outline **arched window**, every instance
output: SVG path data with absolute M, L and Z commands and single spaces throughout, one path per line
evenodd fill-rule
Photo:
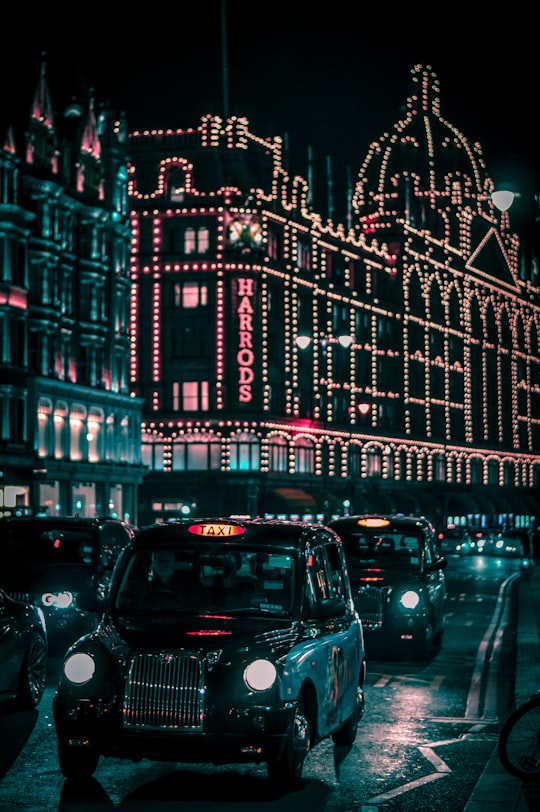
M 347 469 L 348 476 L 352 478 L 359 478 L 361 474 L 361 448 L 357 445 L 351 445 L 348 450 Z
M 296 473 L 314 473 L 314 466 L 315 452 L 313 442 L 307 438 L 300 438 L 296 443 L 294 448 L 295 464 L 295 469 Z
M 103 431 L 104 413 L 102 409 L 97 407 L 92 407 L 89 412 L 87 427 L 88 457 L 88 462 L 98 462 L 103 459 L 104 453 L 104 435 Z
M 483 467 L 482 460 L 477 458 L 473 458 L 470 463 L 470 478 L 471 484 L 483 484 Z
M 446 482 L 446 462 L 445 457 L 442 453 L 438 453 L 433 456 L 433 480 L 440 482 Z
M 82 442 L 87 414 L 86 406 L 80 404 L 73 404 L 71 408 L 69 417 L 70 433 L 70 460 L 81 460 L 83 457 L 83 449 Z
M 221 470 L 221 439 L 211 434 L 195 433 L 182 435 L 174 440 L 172 444 L 172 470 L 176 471 L 197 470 Z
M 382 477 L 382 453 L 379 447 L 370 446 L 366 450 L 366 473 L 368 477 Z
M 272 437 L 269 443 L 268 449 L 269 465 L 269 470 L 272 472 L 279 472 L 286 473 L 288 470 L 288 447 L 285 438 L 281 437 Z
M 143 440 L 141 447 L 141 459 L 143 464 L 147 466 L 151 470 L 160 471 L 164 471 L 164 460 L 165 444 L 162 438 L 152 438 Z
M 47 398 L 40 398 L 38 405 L 38 430 L 39 434 L 38 443 L 38 455 L 44 457 L 50 455 L 50 445 L 49 441 L 52 433 L 52 423 L 51 418 L 53 409 L 51 401 Z
M 497 460 L 492 459 L 487 462 L 488 484 L 492 484 L 497 485 L 499 480 L 499 465 Z
M 247 432 L 239 432 L 231 437 L 230 444 L 230 470 L 242 471 L 251 470 L 259 470 L 260 466 L 260 444 L 258 438 L 254 435 Z
M 515 482 L 515 465 L 512 461 L 508 460 L 504 462 L 503 472 L 504 484 L 514 486 Z

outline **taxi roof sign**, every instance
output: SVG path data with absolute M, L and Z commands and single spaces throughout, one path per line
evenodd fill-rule
M 232 524 L 221 522 L 206 522 L 194 524 L 188 527 L 188 531 L 195 535 L 207 537 L 228 537 L 241 535 L 246 532 L 246 528 L 236 524 Z
M 362 527 L 376 528 L 380 528 L 387 527 L 391 524 L 390 520 L 385 518 L 375 517 L 366 517 L 358 520 L 358 525 Z

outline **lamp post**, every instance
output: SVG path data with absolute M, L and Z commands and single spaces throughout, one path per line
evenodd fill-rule
M 321 337 L 318 341 L 306 333 L 297 335 L 295 342 L 299 349 L 306 350 L 312 343 L 320 349 L 324 365 L 324 378 L 319 378 L 318 384 L 321 389 L 317 396 L 318 400 L 318 414 L 323 430 L 323 437 L 321 441 L 321 467 L 323 498 L 323 522 L 328 521 L 330 514 L 330 505 L 328 489 L 328 471 L 330 455 L 330 450 L 327 435 L 326 437 L 328 419 L 329 389 L 328 370 L 327 366 L 328 350 L 333 342 L 326 337 Z M 336 343 L 345 349 L 349 348 L 354 340 L 347 334 L 341 334 L 336 339 Z
M 515 193 L 509 190 L 496 190 L 491 195 L 491 199 L 498 210 L 504 212 L 510 209 L 516 197 L 520 197 L 519 193 Z
M 514 191 L 517 186 L 513 183 L 500 183 L 490 196 L 491 201 L 500 212 L 508 212 L 508 222 L 512 224 L 512 230 L 519 236 L 521 247 L 520 273 L 537 285 L 540 266 L 538 258 L 540 251 L 540 195 L 524 188 L 528 185 L 523 178 L 522 190 Z

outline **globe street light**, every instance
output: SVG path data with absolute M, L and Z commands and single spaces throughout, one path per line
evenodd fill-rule
M 321 468 L 323 491 L 323 519 L 326 523 L 329 517 L 329 499 L 328 490 L 327 471 L 330 455 L 328 438 L 323 437 L 321 441 Z M 311 344 L 318 345 L 322 353 L 322 358 L 326 360 L 331 343 L 329 339 L 325 337 L 317 339 L 308 334 L 299 334 L 295 340 L 296 345 L 302 350 L 307 349 Z M 326 370 L 325 375 L 325 382 L 321 387 L 322 391 L 318 394 L 319 412 L 319 417 L 321 421 L 324 433 L 326 433 L 327 425 L 328 387 L 328 376 Z M 352 336 L 346 334 L 342 334 L 337 337 L 337 343 L 345 349 L 350 348 L 353 342 Z
M 507 190 L 496 190 L 491 195 L 491 199 L 498 210 L 504 212 L 510 209 L 516 197 L 520 197 L 520 194 Z

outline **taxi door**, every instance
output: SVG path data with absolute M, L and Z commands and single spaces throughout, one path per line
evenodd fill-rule
M 333 543 L 327 543 L 313 548 L 308 555 L 307 570 L 307 604 L 308 624 L 318 627 L 312 631 L 317 634 L 320 643 L 319 652 L 320 666 L 313 675 L 318 697 L 320 735 L 324 736 L 341 725 L 351 715 L 356 705 L 358 684 L 362 658 L 360 625 L 357 617 L 350 607 L 350 591 L 337 545 Z M 343 613 L 343 602 L 347 607 Z

